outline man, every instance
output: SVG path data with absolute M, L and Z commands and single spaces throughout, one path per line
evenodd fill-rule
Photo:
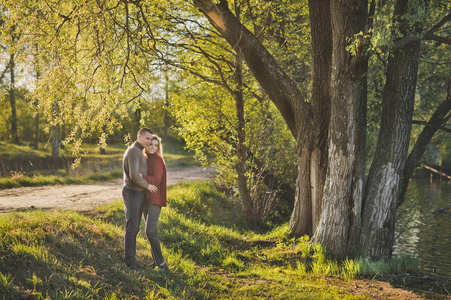
M 157 187 L 148 183 L 143 179 L 142 174 L 147 175 L 147 161 L 143 154 L 143 149 L 149 146 L 151 143 L 153 135 L 149 128 L 144 127 L 139 130 L 137 136 L 137 140 L 125 151 L 123 159 L 123 177 L 124 183 L 122 192 L 125 209 L 126 225 L 124 243 L 125 263 L 131 270 L 137 270 L 141 267 L 136 260 L 136 237 L 138 233 L 145 200 L 145 195 L 144 191 L 147 189 L 151 192 L 157 192 Z

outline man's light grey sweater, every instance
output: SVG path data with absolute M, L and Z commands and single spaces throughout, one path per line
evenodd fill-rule
M 142 152 L 143 146 L 136 141 L 136 142 L 125 151 L 123 159 L 123 173 L 124 187 L 133 190 L 137 190 L 141 191 L 146 190 L 149 184 L 143 178 L 141 174 L 147 175 L 147 171 L 148 169 L 147 165 L 147 161 Z

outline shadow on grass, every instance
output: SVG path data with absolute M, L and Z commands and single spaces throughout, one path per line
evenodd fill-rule
M 28 212 L 12 213 L 0 218 L 0 228 L 2 236 L 0 247 L 0 292 L 5 299 L 16 299 L 20 298 L 41 299 L 48 297 L 55 299 L 101 299 L 118 297 L 117 299 L 129 298 L 162 297 L 175 296 L 182 299 L 194 299 L 203 298 L 196 289 L 204 283 L 200 277 L 195 275 L 196 268 L 179 255 L 169 255 L 169 260 L 175 262 L 170 271 L 165 272 L 148 268 L 136 272 L 131 270 L 123 264 L 123 228 L 106 222 L 93 220 L 76 212 L 46 212 L 38 210 Z M 143 239 L 139 237 L 138 256 L 141 261 L 151 261 L 150 250 Z

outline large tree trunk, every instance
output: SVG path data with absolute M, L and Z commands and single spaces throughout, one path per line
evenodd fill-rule
M 327 141 L 330 116 L 330 88 L 332 57 L 332 29 L 330 19 L 330 0 L 309 0 L 309 7 L 310 20 L 312 35 L 312 91 L 311 100 L 313 111 L 314 126 L 307 131 L 302 131 L 297 138 L 298 148 L 298 174 L 296 186 L 296 199 L 290 223 L 290 229 L 294 235 L 298 236 L 306 234 L 312 236 L 320 219 L 324 186 L 327 168 Z
M 243 80 L 243 73 L 242 68 L 243 64 L 242 60 L 242 56 L 238 48 L 235 55 L 235 66 L 234 75 L 236 86 L 236 90 L 234 94 L 236 110 L 238 124 L 237 125 L 237 139 L 236 150 L 237 160 L 235 166 L 237 174 L 237 181 L 238 189 L 242 206 L 242 212 L 245 219 L 249 222 L 253 222 L 257 220 L 256 216 L 258 214 L 254 209 L 248 185 L 248 179 L 246 175 L 246 148 L 245 144 L 246 140 L 245 122 L 244 109 Z M 240 8 L 237 4 L 235 7 L 235 12 L 238 19 L 240 18 Z
M 298 236 L 307 235 L 311 236 L 313 232 L 313 217 L 312 210 L 313 212 L 312 201 L 312 188 L 310 182 L 310 166 L 311 150 L 307 147 L 297 146 L 301 148 L 296 152 L 300 153 L 297 163 L 298 169 L 296 183 L 296 188 L 295 201 L 293 210 L 290 221 L 290 229 L 293 235 Z
M 363 194 L 364 158 L 365 123 L 364 119 L 366 104 L 366 78 L 367 60 L 363 53 L 357 53 L 353 57 L 346 48 L 349 44 L 349 39 L 353 39 L 355 34 L 364 31 L 368 6 L 366 1 L 360 1 L 358 7 L 353 0 L 337 1 L 332 0 L 331 5 L 333 36 L 333 49 L 331 97 L 332 97 L 330 126 L 329 131 L 329 151 L 327 177 L 325 186 L 321 218 L 313 240 L 323 245 L 330 252 L 342 258 L 351 251 L 357 237 L 355 233 L 360 227 L 361 203 Z
M 401 182 L 407 157 L 410 137 L 419 59 L 420 41 L 417 40 L 396 49 L 390 53 L 387 70 L 386 81 L 383 92 L 381 125 L 375 154 L 368 177 L 363 208 L 363 217 L 365 221 L 362 227 L 360 249 L 363 255 L 368 256 L 374 259 L 391 257 L 394 243 L 394 235 L 395 215 Z M 410 17 L 418 10 L 409 9 L 409 0 L 400 0 L 395 4 L 394 19 L 400 25 L 396 29 L 404 35 L 412 34 L 412 26 L 408 24 Z M 417 23 L 416 31 L 420 33 L 420 25 Z
M 298 146 L 298 153 L 299 157 L 297 163 L 298 168 L 296 186 L 296 194 L 294 206 L 290 221 L 290 230 L 294 236 L 298 236 L 307 235 L 312 236 L 316 229 L 320 219 L 322 206 L 322 195 L 326 176 L 327 156 L 327 150 L 318 146 L 317 140 L 313 140 L 312 143 L 317 146 L 312 151 L 312 145 L 304 144 Z

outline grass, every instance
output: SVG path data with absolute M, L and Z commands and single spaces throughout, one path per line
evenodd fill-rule
M 122 171 L 121 166 L 123 154 L 126 149 L 125 145 L 109 145 L 105 154 L 100 154 L 96 145 L 87 144 L 82 146 L 86 152 L 81 159 L 80 165 L 76 168 L 70 167 L 76 158 L 71 156 L 71 147 L 68 146 L 64 149 L 60 149 L 60 163 L 62 167 L 58 169 L 54 169 L 51 165 L 51 150 L 43 144 L 39 144 L 39 151 L 28 146 L 11 144 L 4 141 L 0 143 L 0 153 L 1 158 L 0 165 L 0 189 L 10 188 L 24 186 L 33 186 L 67 184 L 80 184 L 113 179 L 122 177 Z M 164 146 L 165 154 L 165 160 L 168 168 L 193 165 L 199 164 L 193 158 L 191 154 L 180 145 L 169 144 Z
M 40 211 L 16 212 L 0 216 L 0 294 L 5 299 L 25 298 L 30 299 L 384 299 L 384 293 L 378 298 L 364 290 L 360 290 L 351 281 L 362 271 L 357 262 L 348 260 L 343 262 L 332 260 L 319 245 L 312 244 L 307 238 L 290 238 L 287 224 L 268 230 L 256 229 L 243 223 L 238 205 L 208 181 L 177 184 L 168 190 L 168 207 L 163 209 L 159 222 L 159 232 L 164 256 L 170 268 L 168 272 L 146 268 L 139 272 L 131 271 L 123 264 L 124 213 L 122 200 L 115 201 L 88 214 L 68 211 Z M 137 260 L 144 265 L 151 262 L 150 247 L 141 230 L 137 242 Z

